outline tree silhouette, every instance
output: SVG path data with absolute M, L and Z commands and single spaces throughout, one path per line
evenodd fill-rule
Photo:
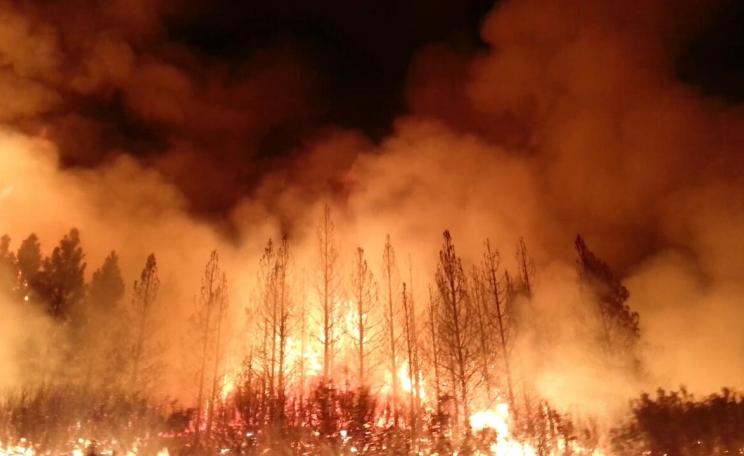
M 136 385 L 144 381 L 142 374 L 143 370 L 151 370 L 155 348 L 152 341 L 155 329 L 152 324 L 153 306 L 158 296 L 160 285 L 156 256 L 152 254 L 147 258 L 139 279 L 134 282 L 131 308 L 134 337 L 132 342 L 131 363 L 131 384 Z M 147 383 L 153 380 L 148 377 Z
M 597 305 L 596 309 L 601 326 L 601 342 L 607 352 L 611 353 L 619 350 L 627 353 L 634 348 L 640 336 L 639 321 L 639 315 L 628 306 L 626 302 L 629 296 L 629 292 L 613 274 L 607 264 L 600 259 L 589 249 L 581 236 L 577 235 L 575 245 L 578 256 L 577 263 L 580 283 L 584 289 L 593 298 Z
M 4 293 L 8 296 L 11 296 L 16 289 L 19 273 L 18 273 L 16 257 L 13 252 L 10 251 L 11 238 L 7 235 L 3 235 L 0 239 L 0 292 Z
M 17 252 L 16 257 L 18 273 L 18 282 L 16 286 L 16 292 L 19 298 L 28 301 L 33 302 L 38 298 L 39 278 L 42 262 L 42 256 L 40 244 L 38 238 L 35 234 L 31 234 L 22 242 Z
M 103 265 L 98 269 L 93 274 L 83 314 L 84 320 L 83 336 L 87 358 L 84 362 L 88 364 L 85 368 L 86 372 L 86 388 L 95 380 L 101 380 L 104 384 L 112 385 L 124 364 L 119 345 L 124 339 L 120 325 L 124 316 L 120 303 L 124 296 L 125 286 L 116 252 L 112 251 L 105 259 Z
M 102 312 L 111 311 L 113 306 L 117 305 L 124 296 L 125 285 L 119 263 L 119 258 L 116 252 L 112 251 L 105 259 L 103 265 L 93 273 L 89 289 L 88 298 L 90 305 Z
M 80 242 L 79 230 L 73 228 L 60 242 L 54 249 L 51 255 L 43 260 L 38 280 L 41 297 L 45 304 L 48 312 L 51 316 L 59 320 L 69 320 L 75 306 L 79 304 L 85 295 L 86 289 L 84 279 L 84 274 L 86 266 L 84 254 Z

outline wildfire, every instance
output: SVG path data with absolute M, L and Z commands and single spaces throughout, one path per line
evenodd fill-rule
M 310 377 L 318 376 L 322 371 L 321 355 L 308 343 L 303 344 L 301 340 L 296 338 L 288 337 L 286 342 L 287 358 L 287 369 L 292 369 L 302 364 L 304 372 L 298 373 Z
M 470 416 L 469 422 L 473 431 L 481 431 L 485 429 L 492 429 L 496 434 L 496 442 L 491 445 L 490 449 L 492 454 L 498 456 L 532 456 L 536 454 L 534 448 L 530 445 L 516 441 L 511 435 L 509 425 L 510 416 L 509 413 L 509 408 L 507 403 L 500 403 L 492 410 L 479 411 Z
M 415 387 L 418 386 L 418 392 L 420 400 L 426 400 L 427 398 L 425 388 L 425 381 L 423 375 L 419 372 L 418 379 L 418 385 L 414 385 L 414 379 L 410 377 L 409 370 L 409 366 L 407 362 L 404 362 L 398 370 L 398 378 L 403 391 L 409 394 L 413 392 Z
M 236 385 L 236 380 L 234 375 L 228 374 L 223 375 L 223 382 L 221 390 L 221 396 L 223 401 L 226 400 L 235 389 Z
M 35 456 L 35 451 L 34 449 L 25 438 L 21 438 L 16 445 L 4 445 L 0 441 L 0 456 Z
M 94 454 L 107 455 L 115 455 L 120 451 L 115 448 L 117 441 L 110 441 L 111 445 L 98 445 L 94 440 L 83 438 L 79 438 L 72 444 L 68 454 L 71 456 L 82 456 L 86 454 L 90 454 L 91 450 L 94 450 Z M 0 456 L 36 456 L 37 452 L 33 444 L 25 438 L 21 438 L 15 445 L 5 445 L 0 441 Z M 139 448 L 136 443 L 124 452 L 127 456 L 136 456 L 139 452 Z M 157 452 L 156 456 L 169 456 L 169 452 L 168 448 L 164 447 Z M 44 452 L 45 455 L 50 453 Z

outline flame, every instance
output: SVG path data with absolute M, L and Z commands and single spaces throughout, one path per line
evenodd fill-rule
M 297 366 L 302 362 L 304 365 L 304 376 L 311 377 L 319 376 L 322 371 L 321 354 L 313 348 L 310 343 L 305 342 L 304 351 L 302 341 L 288 336 L 286 344 L 287 357 L 285 369 L 290 370 Z M 303 374 L 298 371 L 297 375 Z
M 415 385 L 412 379 L 409 374 L 409 367 L 408 362 L 404 362 L 398 370 L 398 376 L 399 382 L 404 392 L 410 394 L 413 390 Z M 418 387 L 419 397 L 423 402 L 427 397 L 425 391 L 425 381 L 423 376 L 420 372 L 418 375 Z
M 236 380 L 234 375 L 228 374 L 223 375 L 223 382 L 221 390 L 221 397 L 224 402 L 235 389 L 236 385 Z
M 0 456 L 35 456 L 35 450 L 25 438 L 21 438 L 16 445 L 9 445 L 5 446 L 1 441 L 0 443 Z
M 84 456 L 92 446 L 96 446 L 96 454 L 105 455 L 116 455 L 120 450 L 115 448 L 116 444 L 116 440 L 109 441 L 109 445 L 98 445 L 94 440 L 86 438 L 79 438 L 72 443 L 68 454 L 71 456 Z M 6 445 L 0 441 L 0 456 L 36 456 L 37 453 L 34 445 L 25 438 L 21 438 L 15 445 Z M 136 456 L 140 452 L 137 442 L 133 446 L 125 451 L 126 456 Z M 156 456 L 169 456 L 169 451 L 167 447 L 163 447 L 158 451 Z M 45 455 L 50 453 L 41 453 Z M 58 453 L 61 455 L 66 453 Z
M 536 452 L 532 446 L 528 444 L 524 444 L 514 439 L 511 435 L 509 424 L 510 418 L 508 403 L 500 403 L 492 410 L 486 410 L 477 412 L 471 415 L 469 419 L 470 425 L 474 432 L 480 431 L 486 429 L 491 429 L 497 433 L 496 442 L 490 446 L 491 455 L 500 456 L 535 456 Z

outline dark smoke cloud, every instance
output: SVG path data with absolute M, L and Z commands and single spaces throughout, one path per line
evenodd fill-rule
M 404 4 L 389 2 L 352 6 L 345 2 L 331 2 L 311 8 L 299 2 L 292 5 L 237 5 L 232 2 L 204 2 L 120 0 L 93 3 L 68 0 L 59 2 L 28 4 L 7 1 L 0 4 L 3 71 L 0 75 L 0 93 L 6 101 L 0 121 L 16 125 L 29 134 L 43 134 L 57 143 L 64 166 L 96 167 L 122 154 L 134 155 L 172 179 L 186 195 L 194 212 L 225 215 L 240 198 L 255 190 L 263 175 L 292 159 L 307 141 L 313 142 L 318 131 L 338 126 L 358 127 L 376 135 L 388 130 L 391 117 L 403 107 L 401 86 L 411 54 L 423 42 L 453 33 L 475 36 L 474 23 L 490 6 L 482 0 L 465 3 L 446 1 Z

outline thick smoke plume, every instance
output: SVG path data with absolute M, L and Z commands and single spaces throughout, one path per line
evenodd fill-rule
M 443 229 L 450 229 L 466 262 L 478 262 L 485 237 L 500 249 L 505 266 L 514 268 L 514 246 L 523 235 L 537 266 L 532 332 L 551 331 L 558 343 L 537 358 L 529 331 L 520 335 L 517 352 L 525 365 L 539 366 L 538 388 L 559 406 L 605 410 L 609 401 L 621 405 L 641 389 L 685 384 L 695 391 L 709 392 L 725 385 L 744 388 L 744 316 L 740 303 L 744 280 L 744 183 L 739 171 L 744 165 L 744 119 L 740 108 L 706 97 L 675 79 L 675 59 L 716 9 L 707 2 L 645 2 L 630 8 L 622 2 L 563 2 L 530 0 L 499 2 L 481 27 L 487 50 L 464 50 L 439 43 L 421 51 L 410 70 L 407 112 L 400 113 L 391 134 L 378 142 L 331 124 L 306 133 L 307 141 L 282 160 L 270 160 L 260 154 L 268 136 L 313 115 L 318 98 L 313 71 L 290 44 L 255 55 L 236 67 L 209 66 L 209 60 L 165 40 L 160 25 L 176 6 L 162 2 L 108 2 L 93 9 L 68 7 L 32 8 L 0 3 L 0 92 L 7 101 L 0 110 L 0 230 L 12 236 L 15 247 L 30 231 L 40 235 L 45 252 L 73 225 L 81 230 L 90 273 L 113 248 L 120 253 L 128 283 L 136 276 L 149 252 L 157 253 L 163 277 L 163 298 L 172 313 L 164 329 L 174 341 L 184 331 L 202 269 L 213 248 L 221 252 L 230 279 L 234 332 L 241 332 L 264 240 L 288 231 L 299 264 L 312 269 L 317 249 L 315 232 L 320 206 L 329 200 L 336 218 L 343 262 L 348 263 L 357 244 L 366 249 L 376 271 L 387 232 L 403 257 L 428 276 L 414 278 L 414 292 L 423 302 Z M 578 231 L 623 278 L 630 291 L 630 306 L 640 313 L 645 371 L 641 379 L 598 369 L 591 342 L 575 338 L 583 304 L 577 293 L 571 241 Z M 35 317 L 12 311 L 0 330 L 2 347 L 19 347 L 25 343 L 18 326 Z M 209 207 L 229 208 L 229 220 L 193 217 L 193 209 Z M 5 372 L 16 372 L 11 349 L 0 353 Z M 175 348 L 168 361 L 176 365 L 183 356 Z M 164 382 L 177 395 L 177 378 Z

